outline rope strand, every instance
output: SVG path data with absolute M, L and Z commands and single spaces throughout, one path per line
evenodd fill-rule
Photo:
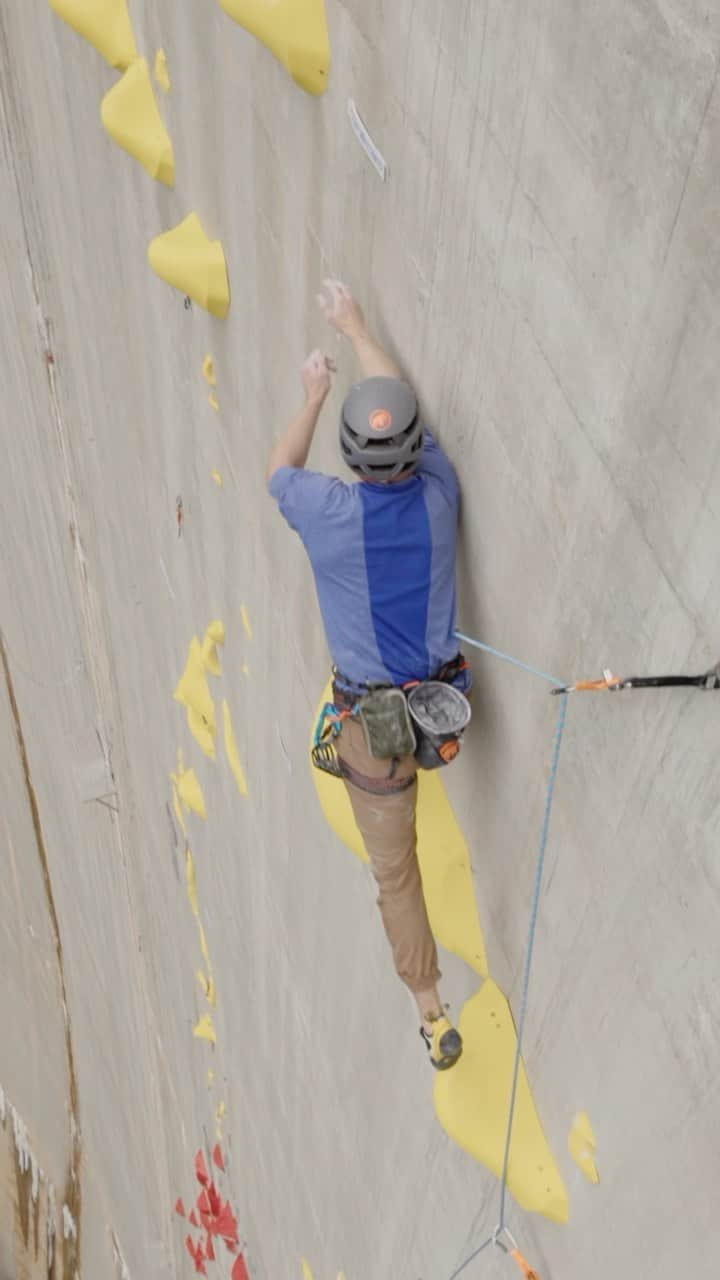
M 506 1196 L 511 1140 L 517 1097 L 517 1091 L 534 947 L 539 911 L 540 896 L 551 814 L 559 763 L 560 750 L 567 717 L 568 695 L 564 688 L 557 690 L 561 697 L 553 740 L 550 769 L 539 846 L 536 862 L 533 895 L 526 943 L 521 1003 L 506 1132 L 502 1172 L 500 1182 L 500 1208 L 499 1223 L 494 1233 L 472 1252 L 453 1272 L 448 1280 L 455 1280 L 477 1256 L 491 1245 L 498 1243 L 498 1237 L 504 1232 L 509 1234 L 505 1221 Z M 462 641 L 511 664 L 556 686 L 562 686 L 563 682 L 498 650 L 456 631 L 455 636 Z

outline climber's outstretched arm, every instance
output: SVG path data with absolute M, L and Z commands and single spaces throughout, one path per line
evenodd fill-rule
M 333 279 L 325 279 L 323 283 L 330 299 L 318 294 L 317 301 L 330 324 L 351 340 L 365 378 L 378 376 L 403 378 L 400 369 L 369 332 L 360 306 L 343 283 Z
M 335 370 L 334 362 L 316 349 L 308 358 L 302 367 L 301 375 L 305 392 L 305 403 L 272 450 L 266 471 L 266 484 L 272 475 L 280 466 L 304 467 L 308 455 L 319 416 L 331 386 L 331 375 Z

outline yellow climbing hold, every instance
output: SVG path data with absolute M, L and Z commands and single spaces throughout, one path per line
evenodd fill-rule
M 59 17 L 91 43 L 112 67 L 125 70 L 138 55 L 127 6 L 125 0 L 50 0 L 51 7 Z
M 155 99 L 148 64 L 145 58 L 139 57 L 134 61 L 121 78 L 106 94 L 101 103 L 101 119 L 108 133 L 117 144 L 140 162 L 150 176 L 170 187 L 174 185 L 174 159 L 172 143 L 160 116 Z
M 418 842 L 418 858 L 431 928 L 437 941 L 460 957 L 481 976 L 487 976 L 488 968 L 485 947 L 475 900 L 472 873 L 468 848 L 455 818 L 439 773 L 435 771 L 421 772 L 419 776 L 417 816 Z
M 223 318 L 227 315 L 230 299 L 224 251 L 220 241 L 210 241 L 204 232 L 196 214 L 190 213 L 180 224 L 152 240 L 148 249 L 149 263 L 157 275 L 182 293 L 188 295 L 201 306 L 215 316 Z
M 208 1069 L 207 1076 L 207 1082 L 209 1086 L 214 1080 L 214 1072 L 210 1069 Z
M 249 793 L 240 760 L 233 729 L 229 707 L 226 700 L 222 701 L 222 711 L 224 731 L 224 739 L 226 754 L 240 794 L 245 796 Z
M 456 1143 L 501 1177 L 516 1044 L 516 1033 L 509 1005 L 504 995 L 492 980 L 487 979 L 477 994 L 467 1001 L 462 1010 L 458 1025 L 463 1041 L 463 1055 L 453 1069 L 436 1077 L 434 1089 L 435 1108 L 443 1128 Z M 568 1220 L 568 1199 L 563 1182 L 543 1133 L 531 1095 L 524 1067 L 521 1062 L 508 1168 L 508 1187 L 520 1206 L 562 1224 Z
M 210 1014 L 205 1014 L 198 1022 L 193 1030 L 194 1037 L 205 1040 L 214 1045 L 216 1044 L 216 1035 Z
M 222 674 L 217 646 L 225 642 L 225 633 L 224 624 L 219 620 L 214 620 L 207 628 L 203 640 L 201 650 L 201 659 L 206 669 L 219 678 Z
M 313 1276 L 311 1270 L 307 1261 L 303 1258 L 301 1261 L 301 1265 L 303 1277 L 303 1280 L 313 1280 Z
M 215 394 L 211 391 L 208 397 L 208 402 L 211 408 L 213 408 L 217 413 L 219 410 L 219 403 Z
M 568 1149 L 571 1156 L 589 1182 L 597 1185 L 600 1180 L 598 1171 L 594 1159 L 594 1154 L 596 1143 L 592 1126 L 587 1113 L 581 1112 L 576 1115 L 568 1137 Z
M 248 638 L 252 639 L 252 631 L 246 607 L 243 603 L 240 610 L 243 626 Z
M 196 970 L 196 976 L 199 984 L 208 1002 L 212 1007 L 216 1007 L 216 991 L 214 981 L 212 976 L 207 976 L 202 970 Z
M 210 386 L 216 386 L 216 378 L 214 368 L 214 363 L 211 355 L 207 354 L 203 362 L 202 369 L 203 376 Z
M 320 96 L 327 88 L 330 59 L 330 50 L 324 0 L 269 0 L 220 0 L 221 6 L 230 17 L 268 47 L 289 72 L 298 85 L 311 94 Z
M 217 486 L 221 488 L 223 486 L 223 482 L 221 474 L 216 470 L 211 473 L 213 479 Z
M 178 773 L 170 775 L 180 801 L 185 808 L 196 813 L 204 819 L 206 815 L 204 800 L 201 787 L 192 768 L 185 770 L 182 763 L 182 753 L 178 750 Z
M 192 637 L 185 669 L 174 693 L 173 698 L 187 708 L 188 726 L 199 746 L 210 759 L 215 759 L 215 747 L 216 721 L 215 708 L 208 686 L 205 667 L 209 664 L 209 651 L 204 651 L 196 637 Z
M 165 93 L 169 92 L 171 85 L 167 65 L 167 59 L 164 50 L 161 48 L 157 50 L 154 63 L 154 73 L 156 81 L 160 87 Z
M 243 673 L 248 678 L 250 673 L 248 665 L 246 661 L 243 661 L 242 667 L 241 669 Z
M 199 932 L 201 952 L 209 974 L 211 972 L 211 964 L 204 929 L 201 923 L 199 921 Z
M 186 883 L 188 898 L 193 914 L 197 919 L 199 916 L 199 907 L 197 893 L 196 879 L 193 858 L 189 847 L 186 847 Z
M 463 959 L 481 976 L 487 976 L 488 970 L 485 947 L 475 902 L 471 867 L 467 845 L 456 821 L 439 774 L 421 771 L 418 776 L 417 826 L 419 863 L 431 927 L 436 940 Z M 332 776 L 313 768 L 313 776 L 319 800 L 326 820 L 341 840 L 363 861 L 368 861 L 345 786 Z M 318 713 L 325 702 L 332 700 L 330 681 L 324 690 Z
M 216 1135 L 218 1139 L 222 1139 L 222 1124 L 226 1109 L 225 1102 L 221 1101 L 215 1112 L 216 1128 Z

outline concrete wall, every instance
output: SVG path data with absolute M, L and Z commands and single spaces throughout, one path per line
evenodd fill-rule
M 216 1107 L 225 1102 L 226 1181 L 255 1280 L 295 1276 L 305 1255 L 316 1279 L 443 1280 L 497 1219 L 496 1181 L 448 1141 L 433 1115 L 430 1078 L 405 994 L 392 975 L 369 878 L 322 823 L 305 748 L 328 660 L 303 550 L 278 517 L 261 483 L 270 443 L 299 404 L 299 363 L 318 341 L 339 361 L 336 386 L 312 452 L 315 467 L 336 469 L 335 413 L 355 371 L 347 348 L 324 332 L 313 297 L 324 274 L 346 278 L 405 370 L 463 480 L 459 621 L 464 630 L 563 677 L 708 668 L 720 655 L 720 361 L 720 92 L 720 9 L 692 0 L 528 4 L 521 0 L 328 0 L 332 69 L 325 98 L 304 96 L 277 62 L 213 4 L 129 4 L 141 52 L 165 46 L 174 89 L 160 104 L 177 152 L 176 190 L 159 188 L 103 134 L 97 106 L 116 74 L 40 0 L 9 0 L 0 13 L 0 185 L 2 421 L 0 615 L 6 664 L 1 682 L 2 886 L 0 901 L 0 1082 L 58 1201 L 75 1207 L 83 1276 L 190 1276 L 174 1198 L 193 1199 L 193 1153 L 214 1140 Z M 569 1187 L 572 1220 L 563 1228 L 513 1212 L 510 1223 L 543 1277 L 710 1277 L 718 1245 L 720 983 L 717 761 L 720 705 L 711 694 L 641 693 L 573 700 L 561 764 L 524 1055 L 539 1113 Z M 493 976 L 517 999 L 555 707 L 540 682 L 476 656 L 475 728 L 446 784 L 469 844 Z M 232 708 L 250 796 L 195 749 L 173 694 L 192 637 L 216 617 L 226 624 L 222 689 Z M 233 304 L 224 324 L 183 303 L 146 265 L 147 241 L 194 209 L 226 249 Z M 169 807 L 178 746 L 201 778 L 209 817 L 188 822 L 202 913 L 218 994 L 216 1050 L 191 1035 L 204 1004 L 195 980 L 197 933 L 183 883 L 183 839 Z M 0 1173 L 3 1278 L 41 1274 L 27 1258 L 7 1127 Z M 576 1110 L 588 1110 L 598 1137 L 599 1188 L 585 1184 L 564 1146 Z M 384 187 L 355 143 L 345 114 L 352 95 L 391 168 Z M 461 965 L 446 960 L 446 992 L 455 1010 L 478 984 Z M 208 350 L 216 360 L 220 414 L 210 410 L 199 366 Z M 507 1275 L 510 1264 L 495 1250 L 466 1274 Z M 88 798 L 104 776 L 114 809 Z M 175 495 L 183 495 L 185 528 L 176 538 Z M 76 1267 L 68 1243 L 58 1276 Z

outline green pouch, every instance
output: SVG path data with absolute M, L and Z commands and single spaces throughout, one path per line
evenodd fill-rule
M 390 759 L 394 757 L 414 754 L 417 744 L 405 694 L 398 688 L 376 690 L 359 702 L 358 717 L 363 729 L 366 744 L 371 757 L 379 759 Z

